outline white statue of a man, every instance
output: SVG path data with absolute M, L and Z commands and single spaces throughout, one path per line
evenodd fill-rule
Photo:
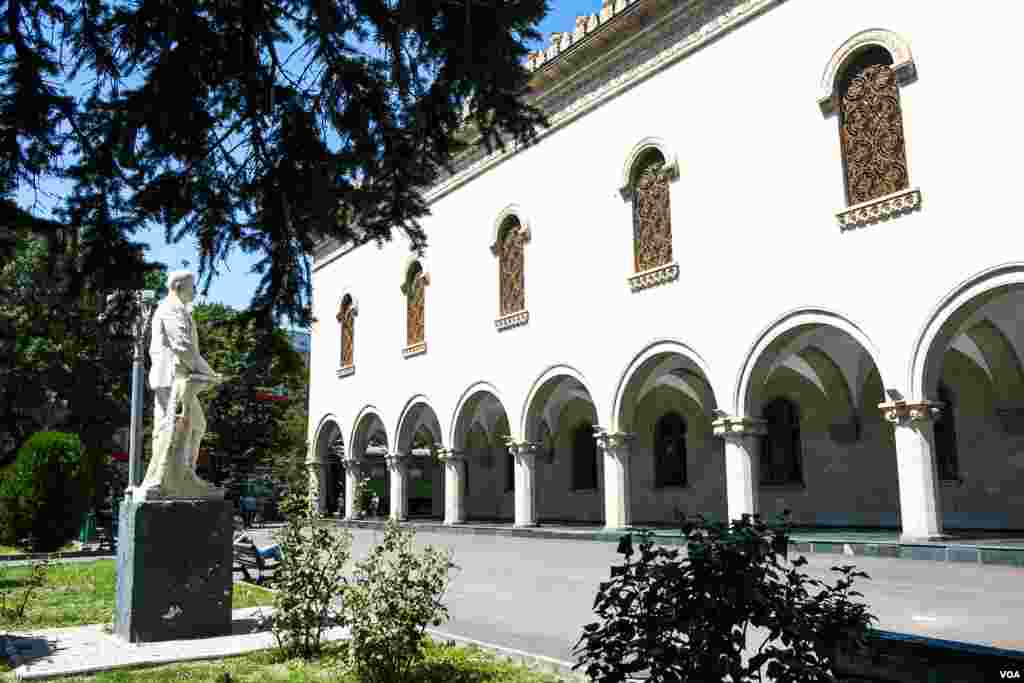
M 135 495 L 140 499 L 167 498 L 223 498 L 225 491 L 199 478 L 195 472 L 201 441 L 207 426 L 196 394 L 223 380 L 200 354 L 196 329 L 189 305 L 194 299 L 196 282 L 189 271 L 175 271 L 168 274 L 168 295 L 159 305 L 153 315 L 150 354 L 152 365 L 149 375 L 149 383 L 155 394 L 153 452 L 144 480 Z

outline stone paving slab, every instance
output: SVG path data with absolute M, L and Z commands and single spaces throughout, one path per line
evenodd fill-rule
M 15 671 L 16 680 L 36 680 L 92 673 L 104 670 L 223 658 L 271 648 L 276 645 L 270 631 L 252 632 L 257 626 L 257 614 L 272 614 L 272 609 L 265 606 L 233 610 L 233 635 L 210 638 L 179 640 L 155 643 L 131 644 L 105 632 L 102 625 L 96 625 L 51 629 L 43 629 L 20 633 L 15 645 L 24 661 Z M 325 633 L 326 640 L 337 640 L 347 637 L 348 629 L 334 626 Z

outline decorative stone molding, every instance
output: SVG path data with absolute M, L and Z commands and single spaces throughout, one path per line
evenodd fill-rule
M 541 453 L 544 445 L 538 442 L 522 441 L 515 441 L 510 437 L 506 437 L 506 445 L 510 454 L 516 459 L 517 463 L 528 465 L 532 465 L 536 456 Z
M 677 262 L 670 263 L 637 273 L 628 277 L 628 281 L 631 291 L 635 292 L 677 280 L 681 271 Z
M 400 290 L 403 295 L 404 296 L 408 294 L 408 284 L 409 286 L 408 270 L 406 270 L 406 277 L 400 286 Z M 430 278 L 428 273 L 424 269 L 419 276 L 422 279 L 425 286 L 430 286 Z M 423 265 L 421 262 L 421 268 Z
M 344 366 L 340 368 L 336 371 L 336 374 L 339 379 L 353 375 L 355 371 L 355 367 L 353 363 L 353 365 Z
M 351 307 L 350 309 L 353 315 L 358 316 L 359 310 L 359 302 L 356 296 L 347 289 L 344 292 L 338 299 L 336 308 L 339 312 L 335 315 L 335 319 L 339 322 L 343 321 L 341 311 L 343 303 L 346 297 L 349 297 L 351 301 Z
M 605 453 L 624 463 L 630 454 L 632 444 L 635 440 L 635 434 L 624 432 L 609 432 L 601 426 L 594 425 L 594 437 L 599 448 Z
M 670 181 L 675 181 L 679 179 L 679 167 L 676 153 L 664 139 L 656 137 L 648 137 L 635 144 L 627 157 L 621 172 L 618 191 L 623 201 L 630 201 L 633 195 L 633 185 L 631 181 L 637 161 L 649 150 L 655 149 L 662 155 L 664 162 L 662 169 L 667 174 Z
M 404 358 L 408 358 L 420 355 L 425 354 L 427 350 L 427 345 L 425 341 L 423 341 L 404 348 L 402 351 Z
M 385 455 L 385 459 L 388 469 L 393 472 L 397 473 L 408 466 L 408 459 L 404 454 L 391 454 Z
M 922 201 L 920 188 L 902 190 L 851 206 L 837 213 L 836 217 L 841 230 L 847 230 L 890 219 L 912 211 L 920 209 Z
M 890 423 L 904 425 L 916 422 L 937 419 L 945 405 L 941 402 L 927 400 L 915 402 L 908 402 L 903 399 L 890 402 L 881 403 L 877 406 L 882 411 L 884 419 Z
M 558 111 L 548 112 L 550 127 L 538 132 L 538 138 L 543 138 L 585 113 L 696 50 L 716 40 L 721 36 L 780 3 L 780 0 L 746 0 L 696 29 L 683 33 L 679 39 L 647 60 L 604 82 Z M 425 193 L 425 199 L 430 204 L 519 151 L 509 145 L 504 152 L 497 150 L 472 162 Z M 631 6 L 637 4 L 637 0 L 616 0 L 613 6 L 611 2 L 602 9 L 601 16 L 605 16 L 608 6 L 613 9 L 609 20 Z M 558 46 L 551 46 L 543 55 L 543 60 L 533 60 L 538 69 L 558 55 Z M 688 6 L 680 2 L 677 10 L 684 13 Z M 599 30 L 603 30 L 605 20 L 601 19 Z M 631 45 L 631 49 L 641 49 L 635 45 Z
M 532 235 L 529 220 L 518 205 L 511 205 L 500 212 L 493 225 L 492 232 L 492 240 L 489 248 L 493 256 L 497 257 L 499 254 L 499 243 L 501 235 L 501 230 L 505 222 L 510 216 L 514 216 L 519 222 L 519 226 L 518 234 L 522 237 L 524 244 L 530 243 Z
M 767 422 L 759 418 L 743 417 L 724 415 L 712 421 L 713 436 L 723 437 L 761 436 L 767 434 Z
M 891 55 L 893 61 L 891 68 L 899 86 L 905 85 L 916 80 L 916 69 L 908 42 L 897 33 L 884 29 L 875 28 L 859 32 L 847 40 L 834 52 L 823 73 L 818 103 L 823 115 L 827 117 L 838 111 L 838 99 L 835 87 L 837 80 L 850 58 L 870 46 L 880 46 Z
M 529 320 L 529 313 L 526 309 L 508 314 L 498 318 L 494 321 L 496 329 L 500 332 L 511 328 L 527 324 Z
M 444 466 L 450 468 L 456 467 L 459 463 L 463 463 L 466 459 L 463 452 L 448 448 L 438 448 L 436 451 L 438 461 Z

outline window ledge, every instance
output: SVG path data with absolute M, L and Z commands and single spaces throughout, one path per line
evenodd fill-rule
M 888 220 L 913 211 L 920 209 L 922 203 L 921 192 L 919 188 L 909 188 L 851 206 L 835 214 L 842 231 L 865 226 L 879 221 Z
M 422 341 L 404 348 L 403 347 L 402 353 L 405 358 L 413 357 L 419 355 L 425 354 L 427 350 L 427 346 L 425 341 Z
M 527 324 L 529 320 L 529 314 L 528 310 L 525 309 L 501 316 L 493 321 L 498 332 Z
M 680 270 L 678 263 L 673 261 L 673 262 L 643 271 L 627 277 L 631 291 L 635 292 L 670 282 L 678 279 Z
M 353 363 L 352 365 L 343 366 L 336 371 L 337 376 L 339 379 L 353 375 L 355 371 L 355 367 Z
M 680 490 L 691 488 L 690 484 L 684 483 L 678 483 L 676 484 L 667 484 L 655 485 L 653 488 L 654 491 L 660 491 L 677 489 Z
M 581 488 L 579 489 L 569 489 L 569 494 L 596 494 L 600 493 L 600 488 Z

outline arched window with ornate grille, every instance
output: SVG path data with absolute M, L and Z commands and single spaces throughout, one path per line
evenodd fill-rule
M 425 289 L 430 280 L 419 261 L 415 261 L 408 267 L 402 290 L 406 300 L 406 321 L 407 337 L 404 353 L 406 357 L 426 352 L 425 329 Z
M 504 316 L 525 309 L 524 248 L 518 217 L 510 216 L 506 220 L 499 238 L 500 250 L 499 259 L 500 303 L 500 314 Z
M 631 205 L 632 223 L 633 273 L 628 279 L 633 292 L 676 280 L 679 275 L 679 266 L 673 259 L 673 245 L 670 192 L 670 183 L 679 178 L 678 165 L 664 141 L 659 138 L 646 138 L 633 149 L 624 168 L 620 193 Z
M 916 69 L 907 43 L 898 34 L 882 29 L 871 29 L 854 35 L 837 50 L 826 68 L 822 83 L 824 93 L 819 99 L 819 105 L 826 116 L 837 114 L 843 168 L 844 188 L 847 208 L 836 214 L 841 229 L 854 228 L 915 210 L 921 206 L 920 190 L 910 187 L 900 87 L 916 79 Z
M 839 83 L 840 111 L 840 134 L 848 205 L 859 204 L 905 189 L 909 185 L 899 90 L 891 67 L 892 59 L 888 52 L 878 46 L 862 51 L 848 63 Z
M 800 415 L 796 405 L 791 401 L 783 397 L 777 397 L 766 404 L 761 413 L 766 422 L 767 433 L 762 437 L 761 443 L 760 466 L 761 471 L 760 478 L 762 484 L 802 484 L 802 447 L 800 429 Z
M 351 295 L 346 295 L 343 299 L 338 315 L 338 319 L 340 326 L 340 336 L 341 348 L 340 367 L 345 368 L 353 367 L 354 361 L 354 318 L 355 312 L 353 302 Z
M 665 265 L 672 261 L 672 247 L 671 218 L 668 174 L 664 168 L 665 159 L 659 150 L 651 148 L 637 162 L 632 180 L 633 196 L 634 271 L 638 273 Z
M 491 246 L 491 251 L 498 259 L 499 302 L 499 314 L 495 321 L 496 330 L 500 331 L 526 324 L 529 319 L 525 297 L 525 245 L 530 239 L 529 225 L 522 218 L 520 209 L 516 205 L 512 205 L 500 213 L 493 234 L 494 241 Z
M 686 461 L 687 457 L 686 444 L 686 433 L 687 429 L 685 419 L 676 412 L 670 412 L 661 416 L 655 425 L 654 440 L 655 470 L 655 488 L 674 486 L 685 486 L 687 482 Z

